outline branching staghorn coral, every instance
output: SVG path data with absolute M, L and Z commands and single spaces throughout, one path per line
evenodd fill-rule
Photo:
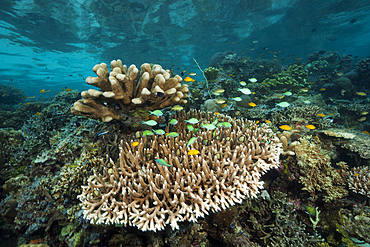
M 183 104 L 187 102 L 184 98 L 187 98 L 188 86 L 185 84 L 181 84 L 182 78 L 177 75 L 171 78 L 171 73 L 167 70 L 162 69 L 160 65 L 155 64 L 151 65 L 147 63 L 142 64 L 140 71 L 133 64 L 129 68 L 122 64 L 122 60 L 113 60 L 111 63 L 111 72 L 109 72 L 107 64 L 103 63 L 95 65 L 93 68 L 98 77 L 87 77 L 86 82 L 101 89 L 101 90 L 90 89 L 81 93 L 83 99 L 76 101 L 70 111 L 76 115 L 87 116 L 94 119 L 102 119 L 105 123 L 114 119 L 118 120 L 128 112 L 134 111 L 138 108 L 149 110 L 162 109 L 171 105 L 178 104 Z
M 155 231 L 164 229 L 166 225 L 170 225 L 172 229 L 179 229 L 179 222 L 187 221 L 196 222 L 198 217 L 203 217 L 211 211 L 215 212 L 241 202 L 246 197 L 255 197 L 264 184 L 259 178 L 270 169 L 278 167 L 281 148 L 279 140 L 266 125 L 259 126 L 252 121 L 238 119 L 234 121 L 229 117 L 221 114 L 217 116 L 219 122 L 229 122 L 231 127 L 219 127 L 214 130 L 207 130 L 201 127 L 216 120 L 214 115 L 196 111 L 192 111 L 188 113 L 181 112 L 176 115 L 178 122 L 175 126 L 179 137 L 161 136 L 143 137 L 135 147 L 129 143 L 121 142 L 119 165 L 110 160 L 102 163 L 105 171 L 101 174 L 96 173 L 88 179 L 88 185 L 83 187 L 83 192 L 78 197 L 82 203 L 84 211 L 84 218 L 95 224 L 119 224 L 135 226 L 144 231 L 148 230 Z M 185 119 L 196 118 L 201 121 L 193 126 L 200 129 L 195 133 L 187 130 Z M 195 149 L 200 151 L 198 155 L 190 155 L 189 151 Z M 167 165 L 156 163 L 157 159 L 163 159 Z M 189 144 L 191 138 L 196 138 L 193 143 Z M 168 125 L 167 132 L 171 131 Z

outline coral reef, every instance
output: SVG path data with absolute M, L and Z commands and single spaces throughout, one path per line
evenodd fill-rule
M 348 181 L 349 188 L 354 192 L 366 196 L 370 198 L 370 168 L 368 167 L 356 167 L 352 169 L 351 170 L 350 175 Z
M 234 121 L 229 117 L 219 114 L 216 119 L 213 115 L 202 112 L 192 111 L 188 113 L 180 112 L 175 118 L 179 121 L 175 127 L 179 137 L 152 136 L 150 140 L 146 137 L 139 140 L 138 146 L 133 146 L 129 143 L 121 142 L 119 167 L 112 161 L 102 163 L 105 171 L 101 174 L 97 173 L 88 179 L 88 185 L 83 187 L 83 193 L 78 196 L 82 203 L 84 211 L 84 217 L 92 223 L 101 224 L 120 224 L 136 226 L 143 231 L 150 230 L 154 231 L 161 230 L 169 224 L 173 230 L 179 228 L 178 222 L 189 221 L 196 222 L 198 217 L 203 217 L 211 211 L 217 211 L 228 208 L 236 203 L 241 203 L 245 197 L 255 197 L 264 183 L 260 179 L 261 175 L 278 165 L 281 145 L 271 131 L 266 125 L 258 126 L 255 122 L 239 119 Z M 198 129 L 195 133 L 188 133 L 185 120 L 191 118 L 199 119 L 199 123 L 193 125 Z M 204 126 L 215 126 L 211 124 L 218 121 L 228 127 L 218 128 L 214 130 L 203 130 Z M 191 148 L 199 150 L 199 156 L 188 153 Z
M 23 101 L 26 97 L 23 90 L 22 92 L 20 89 L 7 85 L 0 84 L 0 110 L 3 110 L 3 105 L 14 105 L 18 103 Z
M 358 204 L 360 205 L 355 204 L 356 208 L 352 211 L 353 210 L 344 209 L 346 208 L 341 209 L 341 214 L 343 218 L 343 227 L 346 232 L 353 238 L 356 238 L 367 243 L 370 243 L 370 237 L 368 233 L 370 232 L 370 210 L 369 206 L 365 206 L 362 204 Z
M 310 86 L 310 85 L 306 79 L 308 78 L 307 72 L 304 68 L 299 66 L 295 64 L 291 65 L 285 70 L 277 75 L 276 78 L 272 79 L 268 78 L 263 81 L 264 85 L 265 84 L 273 90 L 287 91 L 290 90 L 293 92 L 297 92 L 301 88 Z
M 364 58 L 356 63 L 355 68 L 355 69 L 358 74 L 360 78 L 360 79 L 364 80 L 364 82 L 368 81 L 369 76 L 370 78 L 370 58 Z
M 204 73 L 206 77 L 209 82 L 215 82 L 216 79 L 219 72 L 218 68 L 210 67 L 206 69 L 205 68 Z
M 301 138 L 299 143 L 295 147 L 294 151 L 295 151 L 298 164 L 300 168 L 300 182 L 304 185 L 303 189 L 310 193 L 312 198 L 318 198 L 320 192 L 323 193 L 323 199 L 325 202 L 329 202 L 335 199 L 338 199 L 348 195 L 348 191 L 343 187 L 347 182 L 348 175 L 347 168 L 348 167 L 345 162 L 340 162 L 336 164 L 343 169 L 335 169 L 331 166 L 330 157 L 321 147 L 312 141 L 311 142 L 306 139 Z
M 206 112 L 213 112 L 213 113 L 217 112 L 221 112 L 222 110 L 221 106 L 218 104 L 217 104 L 215 99 L 208 99 L 208 101 L 207 99 L 201 107 L 201 111 L 202 110 Z
M 330 128 L 325 130 L 320 131 L 320 135 L 327 140 L 329 140 L 334 144 L 343 148 L 347 150 L 347 154 L 353 156 L 351 160 L 356 162 L 356 165 L 364 165 L 369 163 L 370 157 L 370 136 L 365 133 L 359 133 L 358 131 L 354 131 L 349 129 L 337 128 Z
M 171 73 L 163 69 L 159 64 L 151 65 L 147 63 L 142 64 L 140 71 L 132 64 L 129 68 L 122 64 L 122 60 L 113 60 L 111 63 L 111 72 L 109 72 L 107 64 L 103 63 L 95 65 L 93 70 L 99 77 L 87 77 L 86 82 L 101 89 L 101 91 L 90 89 L 81 93 L 83 99 L 77 101 L 71 109 L 71 112 L 77 115 L 86 116 L 95 119 L 100 119 L 106 123 L 114 119 L 121 119 L 123 116 L 122 112 L 129 115 L 135 113 L 130 113 L 140 108 L 146 111 L 160 109 L 176 104 L 183 104 L 187 102 L 184 98 L 187 98 L 188 86 L 185 84 L 181 85 L 182 78 L 177 75 L 171 78 Z
M 318 128 L 326 128 L 332 125 L 332 124 L 328 119 L 324 120 L 317 115 L 323 111 L 320 107 L 313 105 L 306 105 L 304 106 L 290 106 L 289 108 L 281 109 L 275 109 L 272 113 L 271 119 L 272 123 L 276 126 L 285 125 L 294 125 L 298 129 L 302 129 L 307 124 L 314 124 Z

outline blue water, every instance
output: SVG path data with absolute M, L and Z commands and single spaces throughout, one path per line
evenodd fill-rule
M 241 55 L 257 58 L 265 46 L 270 51 L 281 51 L 281 55 L 293 54 L 297 57 L 305 57 L 314 51 L 327 50 L 337 51 L 341 54 L 352 54 L 360 59 L 370 55 L 369 41 L 370 37 L 370 1 L 338 1 L 330 0 L 322 1 L 292 0 L 260 1 L 225 1 L 220 0 L 204 1 L 187 0 L 183 1 L 103 1 L 81 0 L 58 1 L 16 0 L 10 1 L 2 0 L 0 6 L 0 83 L 13 85 L 24 90 L 28 96 L 34 95 L 39 96 L 40 89 L 59 91 L 65 87 L 82 90 L 87 87 L 84 81 L 87 76 L 94 75 L 91 69 L 95 64 L 102 62 L 108 63 L 114 59 L 120 59 L 127 65 L 134 64 L 138 66 L 145 62 L 157 63 L 178 73 L 184 69 L 191 70 L 198 69 L 192 59 L 196 58 L 202 68 L 206 68 L 212 55 L 216 53 L 231 50 Z M 272 55 L 266 52 L 263 58 L 271 59 Z

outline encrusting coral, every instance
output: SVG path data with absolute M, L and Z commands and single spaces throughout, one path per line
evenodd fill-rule
M 171 77 L 170 71 L 162 69 L 160 65 L 155 64 L 151 65 L 147 63 L 142 64 L 140 72 L 135 65 L 131 65 L 128 69 L 126 65 L 122 65 L 122 60 L 113 60 L 111 63 L 111 72 L 109 72 L 107 64 L 103 63 L 95 65 L 93 68 L 98 77 L 88 77 L 86 80 L 87 84 L 95 86 L 101 89 L 101 91 L 90 89 L 81 93 L 83 99 L 76 101 L 70 111 L 76 115 L 87 116 L 94 119 L 100 119 L 106 123 L 114 119 L 118 120 L 125 114 L 138 108 L 142 108 L 149 110 L 161 109 L 176 104 L 183 104 L 187 102 L 184 98 L 187 98 L 188 86 L 185 84 L 181 84 L 182 78 L 178 75 Z
M 264 184 L 259 178 L 270 169 L 278 167 L 281 144 L 278 139 L 266 125 L 258 126 L 255 122 L 241 119 L 234 120 L 230 117 L 220 114 L 216 117 L 212 114 L 196 111 L 178 113 L 175 117 L 178 121 L 177 125 L 167 127 L 167 133 L 175 127 L 178 137 L 164 136 L 146 136 L 140 139 L 137 146 L 121 141 L 119 165 L 110 160 L 102 163 L 105 171 L 101 174 L 96 174 L 89 178 L 87 186 L 82 186 L 83 192 L 78 197 L 82 203 L 84 211 L 84 218 L 95 224 L 119 224 L 136 226 L 143 231 L 149 230 L 153 231 L 162 230 L 169 224 L 174 229 L 179 229 L 179 222 L 187 221 L 196 222 L 198 217 L 203 217 L 211 211 L 215 212 L 241 202 L 246 197 L 255 197 Z M 199 119 L 199 123 L 192 125 L 199 130 L 192 132 L 187 130 L 185 119 L 195 118 Z M 204 126 L 216 125 L 218 120 L 219 124 L 215 130 L 207 130 Z M 198 150 L 199 154 L 193 156 L 191 151 Z

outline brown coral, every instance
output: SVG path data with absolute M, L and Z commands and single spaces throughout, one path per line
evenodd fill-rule
M 122 111 L 128 112 L 133 111 L 138 107 L 149 110 L 161 109 L 171 105 L 186 103 L 188 88 L 186 84 L 181 84 L 182 78 L 177 75 L 171 78 L 171 73 L 167 70 L 162 69 L 160 65 L 155 64 L 151 65 L 147 63 L 142 64 L 140 71 L 133 64 L 129 68 L 122 64 L 122 60 L 113 60 L 111 63 L 111 72 L 109 72 L 107 64 L 103 63 L 95 65 L 93 70 L 99 77 L 87 77 L 86 82 L 101 89 L 101 90 L 90 89 L 81 93 L 83 99 L 76 101 L 70 111 L 76 115 L 81 115 L 96 119 L 102 119 L 105 123 L 115 119 L 120 119 Z
M 198 217 L 204 217 L 210 210 L 215 211 L 228 208 L 236 203 L 241 203 L 245 197 L 254 197 L 264 185 L 260 178 L 267 170 L 278 167 L 281 144 L 278 139 L 266 125 L 259 126 L 254 122 L 240 119 L 233 121 L 229 116 L 218 115 L 218 121 L 231 123 L 231 127 L 219 127 L 214 130 L 207 130 L 203 128 L 205 124 L 216 121 L 214 115 L 193 111 L 189 113 L 179 113 L 176 117 L 177 121 L 176 130 L 178 137 L 162 136 L 145 137 L 140 140 L 138 146 L 132 147 L 130 143 L 121 143 L 119 164 L 117 168 L 113 161 L 103 162 L 104 172 L 90 177 L 87 186 L 83 186 L 83 193 L 78 196 L 82 203 L 84 210 L 84 217 L 93 223 L 102 224 L 121 224 L 135 226 L 142 230 L 162 230 L 168 223 L 174 230 L 179 228 L 178 222 L 189 221 L 196 222 Z M 199 119 L 200 123 L 193 125 L 199 129 L 196 133 L 187 131 L 185 120 L 193 117 Z M 200 151 L 199 155 L 188 155 L 190 149 L 195 149 Z M 193 144 L 188 145 L 190 138 L 197 138 Z M 168 165 L 156 163 L 162 158 Z
M 304 186 L 303 190 L 305 190 L 309 192 L 313 198 L 317 198 L 319 192 L 323 192 L 323 199 L 326 203 L 332 200 L 341 198 L 348 195 L 348 191 L 342 186 L 346 184 L 348 175 L 346 162 L 342 162 L 336 163 L 343 168 L 341 169 L 335 169 L 331 166 L 330 157 L 320 146 L 313 142 L 309 142 L 308 140 L 301 138 L 300 143 L 296 145 L 295 150 L 296 155 L 301 172 L 300 181 Z

